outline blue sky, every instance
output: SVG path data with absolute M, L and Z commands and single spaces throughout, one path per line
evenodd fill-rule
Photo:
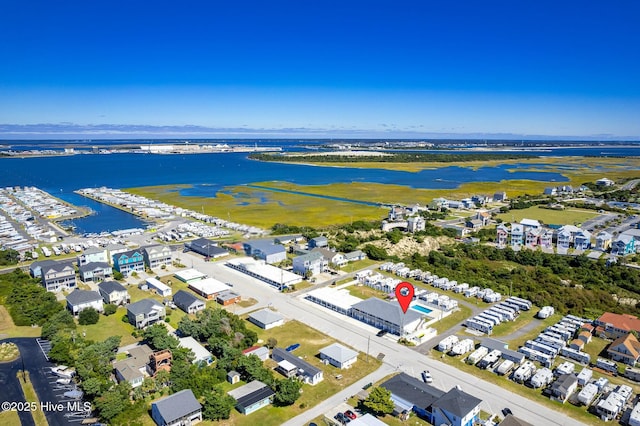
M 0 26 L 0 138 L 173 136 L 198 137 L 434 137 L 440 136 L 525 137 L 640 138 L 640 3 L 635 0 L 602 1 L 375 1 L 154 1 L 27 1 L 3 3 Z

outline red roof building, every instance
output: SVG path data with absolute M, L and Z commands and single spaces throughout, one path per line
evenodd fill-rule
M 606 312 L 595 321 L 595 325 L 603 327 L 603 333 L 605 338 L 615 339 L 626 336 L 629 332 L 634 331 L 640 332 L 640 320 L 638 317 L 628 314 L 618 314 Z

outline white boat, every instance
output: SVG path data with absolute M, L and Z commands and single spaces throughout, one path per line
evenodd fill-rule
M 67 385 L 71 383 L 71 378 L 61 378 L 56 380 L 56 383 L 60 385 Z
M 83 392 L 77 389 L 75 390 L 64 392 L 64 397 L 72 399 L 81 399 L 83 396 Z

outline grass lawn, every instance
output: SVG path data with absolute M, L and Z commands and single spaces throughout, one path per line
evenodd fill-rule
M 386 293 L 372 288 L 364 285 L 356 286 L 358 285 L 347 286 L 347 289 L 351 295 L 363 299 L 368 299 L 372 297 L 376 297 L 385 300 L 387 295 Z
M 586 344 L 583 351 L 589 354 L 593 363 L 596 361 L 598 357 L 602 357 L 601 353 L 602 353 L 611 342 L 601 338 L 593 336 L 590 343 Z
M 17 411 L 2 411 L 4 412 L 0 412 L 0 423 L 4 426 L 21 426 L 20 418 L 19 417 Z
M 470 317 L 472 313 L 471 309 L 463 305 L 459 305 L 459 308 L 449 315 L 441 320 L 434 323 L 429 326 L 437 330 L 438 334 L 441 334 L 455 326 Z
M 541 206 L 533 206 L 529 208 L 518 210 L 510 210 L 509 212 L 496 216 L 506 222 L 520 221 L 524 218 L 535 219 L 540 221 L 547 225 L 554 224 L 580 224 L 589 219 L 598 215 L 595 211 L 570 208 L 563 210 L 554 210 L 542 208 Z
M 0 363 L 12 361 L 18 358 L 20 354 L 17 346 L 13 343 L 7 342 L 0 344 Z
M 126 308 L 119 306 L 115 314 L 108 316 L 100 315 L 98 323 L 91 325 L 78 325 L 77 332 L 80 333 L 86 333 L 86 338 L 95 341 L 103 341 L 109 337 L 116 335 L 118 336 L 122 336 L 121 345 L 122 346 L 134 343 L 140 340 L 133 337 L 131 334 L 135 329 L 133 325 L 123 322 L 122 318 L 126 313 Z
M 24 372 L 24 374 L 21 372 L 17 375 L 27 402 L 34 402 L 39 405 L 40 403 L 36 393 L 30 380 L 29 372 Z M 42 425 L 48 425 L 44 412 L 38 409 L 38 410 L 31 411 L 35 424 L 39 426 Z
M 250 299 L 242 299 L 239 303 L 238 301 L 237 305 L 243 308 L 246 308 L 255 305 L 257 302 L 257 300 L 253 298 L 248 298 Z
M 21 326 L 16 326 L 13 321 L 10 315 L 5 306 L 0 305 L 0 338 L 9 337 L 39 337 L 41 334 L 41 327 Z
M 296 355 L 324 371 L 324 380 L 315 386 L 303 385 L 303 393 L 296 403 L 288 407 L 279 407 L 269 406 L 247 416 L 240 414 L 234 410 L 229 420 L 216 423 L 222 425 L 246 425 L 275 426 L 280 424 L 335 394 L 349 385 L 377 369 L 381 363 L 371 356 L 367 363 L 364 354 L 359 354 L 358 361 L 349 369 L 341 370 L 330 365 L 323 365 L 318 356 L 318 350 L 335 342 L 335 340 L 297 321 L 293 320 L 287 322 L 282 326 L 267 330 L 263 330 L 249 323 L 248 327 L 258 333 L 260 339 L 264 341 L 273 336 L 278 342 L 278 347 L 284 347 L 298 342 L 301 346 L 295 351 Z M 267 361 L 267 365 L 276 365 L 271 361 Z M 341 379 L 335 378 L 338 374 L 342 375 Z M 276 373 L 277 379 L 282 377 Z
M 349 263 L 338 269 L 343 271 L 351 273 L 351 272 L 360 270 L 371 266 L 380 263 L 380 261 L 369 259 L 365 259 Z
M 526 327 L 524 332 L 522 334 L 516 333 L 519 336 L 508 339 L 509 347 L 516 351 L 518 347 L 525 345 L 523 344 L 528 340 L 534 340 L 545 328 L 558 322 L 562 316 L 558 314 L 553 315 L 546 319 L 542 320 L 531 318 L 526 312 L 528 311 L 523 311 L 517 320 L 512 323 L 500 324 L 499 327 L 504 325 L 508 327 L 510 324 L 517 323 L 521 318 L 525 318 L 520 323 L 522 327 Z M 506 333 L 502 333 L 497 337 L 504 336 L 509 337 Z M 510 330 L 506 329 L 512 333 L 516 332 L 516 328 Z M 496 337 L 495 332 L 494 332 L 491 337 Z M 528 327 L 527 324 L 531 324 Z

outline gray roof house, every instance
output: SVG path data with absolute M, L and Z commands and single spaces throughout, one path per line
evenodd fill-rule
M 125 381 L 129 382 L 133 388 L 140 386 L 147 375 L 147 365 L 149 361 L 149 356 L 154 352 L 147 344 L 134 347 L 128 350 L 128 357 L 113 364 L 115 375 L 118 382 Z
M 263 240 L 251 240 L 243 243 L 243 248 L 246 254 L 253 257 L 264 260 L 267 263 L 271 264 L 280 262 L 286 259 L 286 249 L 283 245 L 274 243 L 274 240 L 261 239 Z
M 395 406 L 394 411 L 398 414 L 412 410 L 424 418 L 431 420 L 432 416 L 429 409 L 434 402 L 444 394 L 444 392 L 419 380 L 404 373 L 402 373 L 385 381 L 381 386 L 391 392 L 391 398 Z
M 327 237 L 323 236 L 320 236 L 310 239 L 308 245 L 309 248 L 324 247 L 328 247 L 328 241 Z
M 408 309 L 405 315 L 397 303 L 392 303 L 373 297 L 357 303 L 352 306 L 351 311 L 351 316 L 357 319 L 375 327 L 401 336 L 407 333 L 414 331 L 418 326 L 423 316 L 413 309 Z
M 481 400 L 463 391 L 459 387 L 454 387 L 433 403 L 431 410 L 433 414 L 433 424 L 449 424 L 453 426 L 463 426 L 476 423 L 479 418 Z
M 73 263 L 69 261 L 55 261 L 57 262 L 46 264 L 41 264 L 41 269 L 40 267 L 42 283 L 47 291 L 57 292 L 63 289 L 71 289 L 76 287 L 76 278 L 75 269 Z
M 218 246 L 218 243 L 213 241 L 206 238 L 200 238 L 195 240 L 185 243 L 185 248 L 195 252 L 203 256 L 211 258 L 216 258 L 230 254 L 228 251 Z
M 151 414 L 153 419 L 158 426 L 177 426 L 190 425 L 202 421 L 202 407 L 190 389 L 185 389 L 152 403 L 151 408 Z
M 129 302 L 130 298 L 126 288 L 121 284 L 117 282 L 113 281 L 104 281 L 98 284 L 98 289 L 101 296 L 102 296 L 105 303 L 117 305 L 121 305 Z
M 275 393 L 269 386 L 259 381 L 255 380 L 227 393 L 236 400 L 236 409 L 243 414 L 247 415 L 261 408 L 270 404 Z
M 320 358 L 326 361 L 332 365 L 341 369 L 350 367 L 357 360 L 358 352 L 337 343 L 335 343 L 320 350 Z
M 147 246 L 143 248 L 143 257 L 148 267 L 152 269 L 159 267 L 171 265 L 172 261 L 172 252 L 170 246 L 162 245 L 158 244 L 158 245 Z
M 282 325 L 284 322 L 284 317 L 280 314 L 267 308 L 258 311 L 250 314 L 249 313 L 248 320 L 256 325 L 261 328 L 266 330 L 274 327 Z
M 106 262 L 92 262 L 90 263 L 86 263 L 78 267 L 79 271 L 80 279 L 85 282 L 90 281 L 94 282 L 98 281 L 102 281 L 108 278 L 112 278 L 113 272 L 111 265 Z
M 313 366 L 307 362 L 288 352 L 281 348 L 274 348 L 272 351 L 272 359 L 279 363 L 287 363 L 287 365 L 294 367 L 295 375 L 308 384 L 314 385 L 323 380 L 323 371 Z
M 99 312 L 103 312 L 103 298 L 98 292 L 78 289 L 76 289 L 66 296 L 66 303 L 67 307 L 72 314 L 75 315 L 79 314 L 83 309 L 92 308 Z
M 127 315 L 130 323 L 140 329 L 164 319 L 166 315 L 166 311 L 164 306 L 155 300 L 146 298 L 127 306 Z
M 173 298 L 173 302 L 181 309 L 185 312 L 191 314 L 204 310 L 206 305 L 204 301 L 191 293 L 184 290 L 180 290 L 174 294 Z
M 324 272 L 328 266 L 328 262 L 320 252 L 310 252 L 293 258 L 292 264 L 294 273 L 304 276 L 309 272 L 314 275 Z
M 357 250 L 344 254 L 344 257 L 347 262 L 359 261 L 360 260 L 366 259 L 366 254 L 360 250 Z

